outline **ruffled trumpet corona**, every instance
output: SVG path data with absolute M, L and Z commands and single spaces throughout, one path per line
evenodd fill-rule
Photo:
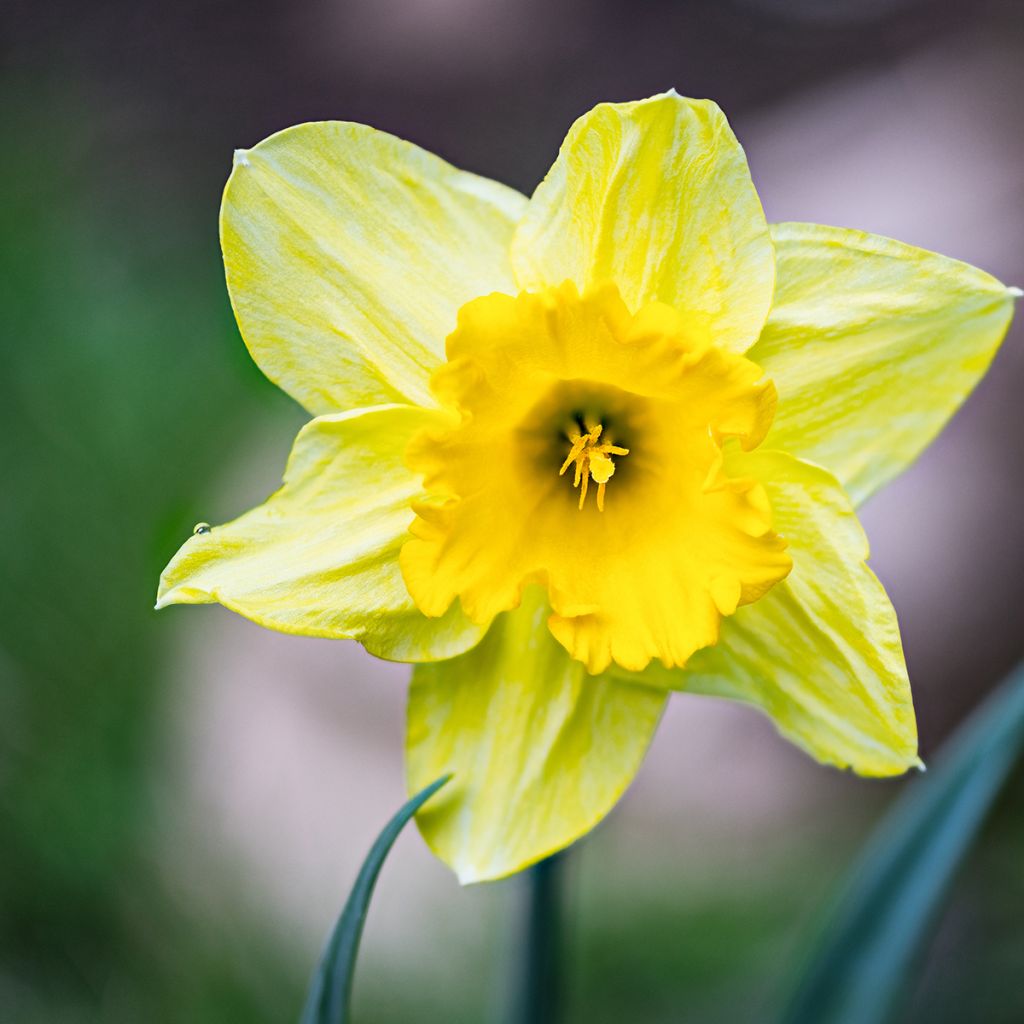
M 717 105 L 668 93 L 638 102 L 600 105 L 574 123 L 549 173 L 530 199 L 372 128 L 340 121 L 298 125 L 237 154 L 222 205 L 221 234 L 229 291 L 241 334 L 259 367 L 313 415 L 298 435 L 280 491 L 241 518 L 190 536 L 162 574 L 157 605 L 218 602 L 266 627 L 303 635 L 355 639 L 376 656 L 415 663 L 408 710 L 407 765 L 411 791 L 450 771 L 454 779 L 417 818 L 426 841 L 466 882 L 504 877 L 567 845 L 604 817 L 633 778 L 672 691 L 722 696 L 768 713 L 781 733 L 820 761 L 869 775 L 892 775 L 920 763 L 910 690 L 894 611 L 871 569 L 854 507 L 914 460 L 961 404 L 990 362 L 1010 322 L 1015 291 L 964 263 L 862 232 L 804 224 L 767 225 L 741 149 Z

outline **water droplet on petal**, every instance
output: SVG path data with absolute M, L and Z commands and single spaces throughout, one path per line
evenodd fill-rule
M 205 522 L 198 522 L 193 529 L 193 535 L 201 535 L 210 533 L 212 528 L 210 524 Z

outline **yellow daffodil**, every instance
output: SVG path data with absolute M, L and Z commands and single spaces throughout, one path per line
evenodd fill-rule
M 238 154 L 222 201 L 221 232 L 228 287 L 242 335 L 259 367 L 315 417 L 298 434 L 281 489 L 260 508 L 189 538 L 162 575 L 158 604 L 218 602 L 267 627 L 303 635 L 356 639 L 377 656 L 415 663 L 408 713 L 408 782 L 413 791 L 449 771 L 455 778 L 418 818 L 428 844 L 468 882 L 505 876 L 574 841 L 607 813 L 635 775 L 671 690 L 729 697 L 763 709 L 783 734 L 822 762 L 886 776 L 919 764 L 914 713 L 894 610 L 866 562 L 868 548 L 853 508 L 911 462 L 938 432 L 983 374 L 1010 322 L 1014 291 L 972 266 L 862 232 L 804 224 L 767 225 L 741 149 L 718 106 L 669 93 L 636 103 L 600 105 L 573 125 L 549 174 L 530 199 L 366 126 L 333 122 L 298 125 Z

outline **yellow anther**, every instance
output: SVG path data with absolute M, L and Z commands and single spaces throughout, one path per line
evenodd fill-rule
M 591 480 L 597 484 L 597 506 L 600 512 L 604 510 L 605 491 L 607 482 L 615 472 L 615 465 L 610 455 L 623 456 L 628 454 L 629 450 L 609 442 L 599 443 L 603 428 L 603 424 L 598 424 L 585 433 L 574 431 L 569 438 L 571 444 L 569 452 L 559 471 L 563 476 L 571 464 L 575 466 L 573 487 L 580 487 L 579 509 L 583 509 Z
M 609 478 L 613 475 L 615 468 L 614 464 L 609 456 L 601 450 L 596 450 L 590 455 L 589 466 L 591 478 L 597 483 L 601 484 L 606 483 Z

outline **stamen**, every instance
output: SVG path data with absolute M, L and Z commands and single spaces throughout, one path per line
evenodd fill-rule
M 589 435 L 581 435 L 577 432 L 569 438 L 572 442 L 572 446 L 568 455 L 559 472 L 559 475 L 563 475 L 566 471 L 569 465 L 575 461 L 587 442 Z
M 630 450 L 607 442 L 599 443 L 603 428 L 603 424 L 597 424 L 584 433 L 574 429 L 569 436 L 571 444 L 568 455 L 559 471 L 559 475 L 564 475 L 570 465 L 575 465 L 573 488 L 580 487 L 579 509 L 583 510 L 591 479 L 598 485 L 596 499 L 598 510 L 603 512 L 607 482 L 615 472 L 615 465 L 610 456 L 626 456 Z

